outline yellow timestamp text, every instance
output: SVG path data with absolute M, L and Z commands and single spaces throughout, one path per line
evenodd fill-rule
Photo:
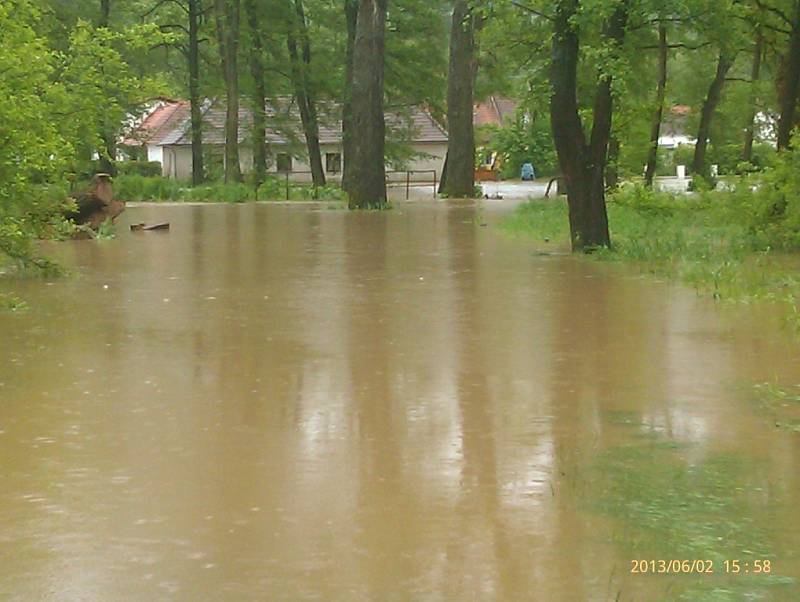
M 630 573 L 635 574 L 713 574 L 717 573 L 714 560 L 693 559 L 640 559 L 631 561 Z M 731 575 L 746 574 L 770 574 L 772 570 L 772 562 L 767 559 L 745 560 L 736 559 L 734 560 L 724 560 L 721 567 L 722 573 Z

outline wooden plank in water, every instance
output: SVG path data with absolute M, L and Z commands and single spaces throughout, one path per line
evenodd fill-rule
M 144 223 L 132 224 L 130 226 L 130 231 L 142 231 L 165 230 L 170 230 L 170 222 L 162 222 L 160 223 L 152 224 L 148 225 Z
M 170 230 L 170 222 L 162 222 L 158 223 L 144 226 L 143 230 L 147 231 L 158 230 Z

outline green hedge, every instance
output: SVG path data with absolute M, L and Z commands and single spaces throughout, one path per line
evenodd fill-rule
M 242 183 L 228 184 L 217 182 L 195 187 L 179 181 L 161 177 L 147 177 L 139 175 L 122 175 L 114 178 L 114 193 L 116 198 L 132 202 L 214 202 L 241 203 L 251 201 L 277 201 L 286 200 L 286 184 L 284 179 L 271 177 L 259 187 L 257 195 L 252 185 Z M 317 188 L 305 183 L 290 183 L 289 200 L 344 200 L 344 193 L 338 185 L 332 184 Z

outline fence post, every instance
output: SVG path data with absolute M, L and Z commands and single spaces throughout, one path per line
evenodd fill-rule
M 411 172 L 407 170 L 406 175 L 406 200 L 409 200 L 410 192 L 410 182 Z
M 286 201 L 290 201 L 290 193 L 289 176 L 289 172 L 287 171 L 285 172 L 286 184 Z
M 432 169 L 433 173 L 433 198 L 436 199 L 437 197 L 437 190 L 438 186 L 437 177 L 437 171 Z

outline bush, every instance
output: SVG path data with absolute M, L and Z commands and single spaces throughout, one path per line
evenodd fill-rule
M 257 195 L 252 186 L 244 183 L 226 184 L 222 182 L 216 182 L 201 186 L 190 187 L 180 181 L 159 177 L 148 177 L 137 175 L 125 175 L 114 178 L 114 194 L 117 199 L 134 202 L 157 202 L 161 201 L 184 202 L 215 202 L 238 203 L 259 200 L 282 200 L 286 198 L 285 180 L 273 177 L 268 178 L 259 188 Z M 338 184 L 332 184 L 316 188 L 310 184 L 290 183 L 290 200 L 343 200 L 346 196 Z
M 173 201 L 186 200 L 182 198 L 185 188 L 178 181 L 160 177 L 148 177 L 141 175 L 121 175 L 113 179 L 114 194 L 117 199 L 131 202 L 144 201 Z
M 162 175 L 162 168 L 161 163 L 157 162 L 139 161 L 123 161 L 116 164 L 118 176 L 135 175 L 147 177 L 158 177 Z
M 34 239 L 57 239 L 67 237 L 73 230 L 73 226 L 62 216 L 70 203 L 65 187 L 49 185 L 28 188 L 23 199 L 17 202 L 4 205 L 0 204 L 0 254 L 10 260 L 14 268 L 21 269 L 34 268 L 50 274 L 60 272 L 59 266 L 51 261 L 37 256 L 33 244 Z
M 542 119 L 526 122 L 521 118 L 515 122 L 486 132 L 491 134 L 491 141 L 487 146 L 487 150 L 498 152 L 502 158 L 501 177 L 506 178 L 519 178 L 522 165 L 530 161 L 534 167 L 537 177 L 543 177 L 555 174 L 559 171 L 558 162 L 550 128 L 549 121 Z
M 275 177 L 269 177 L 261 185 L 258 190 L 258 196 L 259 200 L 280 200 L 285 199 L 286 195 L 285 188 L 285 181 L 279 179 Z
M 629 207 L 645 214 L 651 215 L 668 216 L 673 214 L 676 208 L 677 200 L 675 194 L 648 189 L 642 185 L 638 184 L 624 184 L 615 193 L 609 196 L 609 202 L 619 206 Z
M 240 203 L 255 199 L 255 190 L 242 183 L 227 184 L 220 182 L 209 185 L 182 189 L 181 194 L 178 200 L 185 201 Z

